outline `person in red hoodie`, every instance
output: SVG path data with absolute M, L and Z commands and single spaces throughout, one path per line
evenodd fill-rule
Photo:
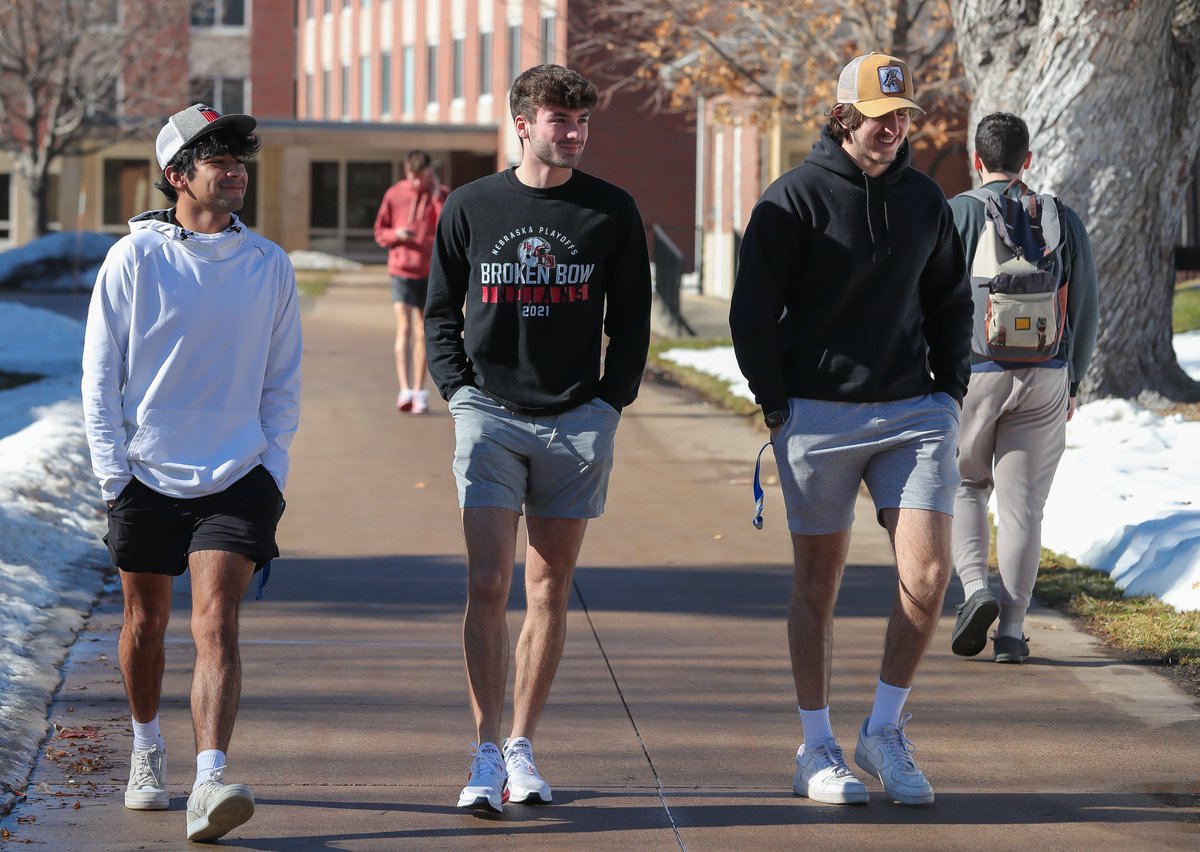
M 392 186 L 384 196 L 375 223 L 375 239 L 380 246 L 388 249 L 388 269 L 391 276 L 396 327 L 395 354 L 399 388 L 397 410 L 420 414 L 428 410 L 428 392 L 423 388 L 426 372 L 424 329 L 424 312 L 430 263 L 438 217 L 449 189 L 436 181 L 430 156 L 424 150 L 409 151 L 405 159 L 405 178 Z

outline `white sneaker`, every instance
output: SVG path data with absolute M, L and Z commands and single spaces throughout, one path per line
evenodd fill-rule
M 148 750 L 132 752 L 130 774 L 125 795 L 125 806 L 130 809 L 141 810 L 163 810 L 169 808 L 169 797 L 166 787 L 167 763 L 166 752 L 155 745 Z
M 864 784 L 855 776 L 845 763 L 842 750 L 835 739 L 830 738 L 808 747 L 801 745 L 797 752 L 796 759 L 797 766 L 793 783 L 793 789 L 796 795 L 831 804 L 857 804 L 869 802 L 869 796 Z
M 411 413 L 416 414 L 426 413 L 428 410 L 428 399 L 429 395 L 427 390 L 419 390 L 413 392 L 411 408 Z
M 410 411 L 413 406 L 413 390 L 403 390 L 398 394 L 396 406 L 398 412 L 403 412 Z
M 552 792 L 550 786 L 540 775 L 533 760 L 531 743 L 526 737 L 520 737 L 505 741 L 503 748 L 508 779 L 503 801 L 519 804 L 548 804 L 552 802 Z
M 255 805 L 251 790 L 245 785 L 223 783 L 223 767 L 213 771 L 212 776 L 193 791 L 189 797 L 187 805 L 187 841 L 200 842 L 218 839 L 249 820 L 254 813 Z
M 901 804 L 931 804 L 934 800 L 934 791 L 924 775 L 910 756 L 916 749 L 904 734 L 904 728 L 912 714 L 905 714 L 899 721 L 899 725 L 886 725 L 881 733 L 869 737 L 866 732 L 869 718 L 863 722 L 855 753 L 855 761 L 860 768 L 879 779 L 888 795 Z
M 500 750 L 494 743 L 484 743 L 478 746 L 472 745 L 474 755 L 467 784 L 459 795 L 458 807 L 503 813 L 503 791 L 507 776 L 504 760 Z

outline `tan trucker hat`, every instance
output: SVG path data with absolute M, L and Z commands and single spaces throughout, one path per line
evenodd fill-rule
M 248 115 L 238 114 L 222 115 L 208 105 L 196 103 L 172 115 L 165 126 L 160 130 L 156 142 L 156 154 L 160 167 L 165 170 L 167 165 L 181 149 L 204 136 L 222 129 L 229 128 L 242 135 L 249 135 L 256 128 L 256 119 Z
M 838 82 L 836 98 L 838 103 L 851 104 L 867 117 L 876 118 L 899 108 L 913 108 L 925 112 L 915 101 L 915 85 L 908 67 L 904 61 L 892 56 L 873 52 L 854 58 L 841 72 Z

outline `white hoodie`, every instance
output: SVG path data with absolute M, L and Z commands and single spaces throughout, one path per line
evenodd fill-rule
M 299 423 L 301 332 L 294 270 L 288 256 L 275 244 L 251 232 L 234 216 L 232 226 L 219 234 L 196 234 L 171 223 L 169 211 L 148 211 L 130 221 L 131 233 L 112 246 L 100 271 L 90 305 L 84 343 L 82 391 L 86 430 L 94 470 L 105 500 L 115 499 L 133 476 L 166 496 L 193 498 L 222 491 L 261 463 L 283 491 L 288 475 L 288 449 Z

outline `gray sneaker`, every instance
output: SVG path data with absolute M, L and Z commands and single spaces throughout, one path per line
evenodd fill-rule
M 255 805 L 251 790 L 244 784 L 225 784 L 223 780 L 223 768 L 213 771 L 212 776 L 193 791 L 187 802 L 187 840 L 195 842 L 201 842 L 215 840 L 248 821 L 254 813 Z
M 951 649 L 955 655 L 967 657 L 978 655 L 986 646 L 988 629 L 999 615 L 999 605 L 988 590 L 982 589 L 973 594 L 956 608 L 956 619 L 952 634 Z
M 166 752 L 154 746 L 147 750 L 132 752 L 130 774 L 124 799 L 126 808 L 138 810 L 163 810 L 169 808 L 169 796 L 166 789 L 167 759 Z
M 902 730 L 912 715 L 906 713 L 900 720 L 898 725 L 886 725 L 879 734 L 868 736 L 867 729 L 869 718 L 864 720 L 855 753 L 855 759 L 858 766 L 880 780 L 887 794 L 894 800 L 903 804 L 931 804 L 934 800 L 934 791 L 926 778 L 910 756 L 915 749 Z
M 797 766 L 793 782 L 793 793 L 821 802 L 832 804 L 860 804 L 869 802 L 868 793 L 864 785 L 846 765 L 841 748 L 833 738 L 811 746 L 801 745 L 797 752 L 796 759 Z
M 1022 638 L 998 635 L 993 638 L 994 648 L 994 661 L 998 663 L 1010 663 L 1021 664 L 1029 657 L 1028 637 Z

